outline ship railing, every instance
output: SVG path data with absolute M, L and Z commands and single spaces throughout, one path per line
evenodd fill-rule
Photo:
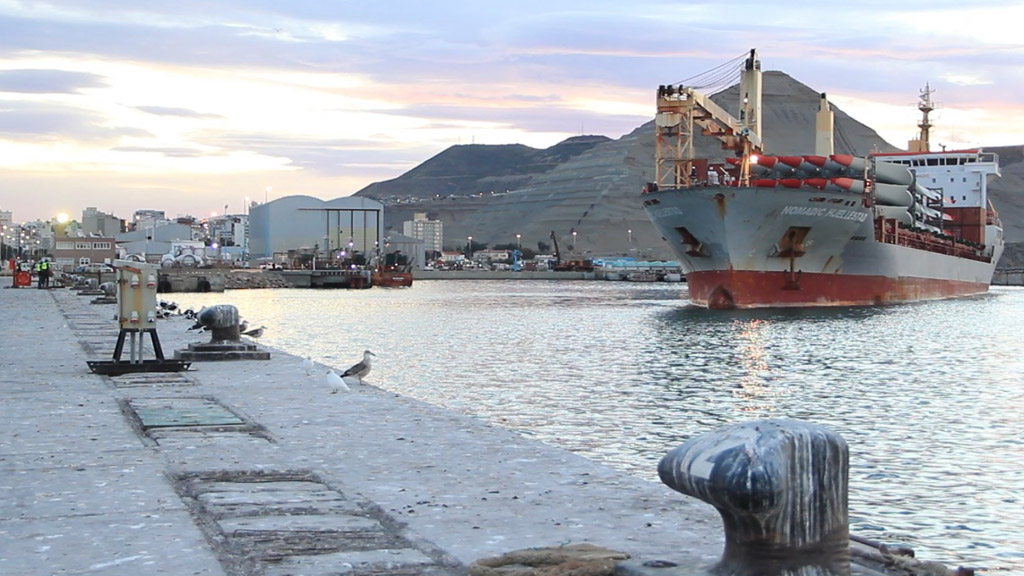
M 883 234 L 882 242 L 930 252 L 979 261 L 988 261 L 992 258 L 989 250 L 980 253 L 973 247 L 936 237 L 929 234 L 920 234 L 901 229 L 898 234 L 889 232 Z

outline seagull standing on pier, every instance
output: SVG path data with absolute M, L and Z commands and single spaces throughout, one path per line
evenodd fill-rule
M 302 367 L 305 372 L 308 377 L 315 366 L 311 358 L 311 357 L 307 356 L 302 362 Z
M 335 394 L 341 391 L 348 392 L 351 390 L 340 376 L 332 370 L 328 370 L 325 377 L 326 382 L 332 389 L 331 394 Z
M 352 376 L 358 378 L 361 385 L 364 377 L 369 374 L 371 367 L 371 357 L 375 357 L 375 354 L 369 350 L 365 350 L 363 354 L 363 360 L 354 365 L 345 371 L 341 376 L 341 378 Z
M 261 326 L 255 329 L 243 332 L 242 334 L 250 337 L 254 339 L 260 338 L 264 334 L 265 326 Z

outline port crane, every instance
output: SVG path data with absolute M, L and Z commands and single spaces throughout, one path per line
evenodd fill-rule
M 555 252 L 556 266 L 560 265 L 562 261 L 561 259 L 560 252 L 555 231 L 553 229 L 550 234 L 550 238 L 553 242 L 554 252 Z

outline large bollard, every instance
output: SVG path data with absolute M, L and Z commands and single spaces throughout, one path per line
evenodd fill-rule
M 240 341 L 239 316 L 237 308 L 232 305 L 223 304 L 204 308 L 197 317 L 198 322 L 211 332 L 211 342 L 220 342 L 227 341 L 236 342 Z
M 848 446 L 841 436 L 818 425 L 794 420 L 776 419 L 756 421 L 727 427 L 695 438 L 670 451 L 659 463 L 659 477 L 670 488 L 710 503 L 720 512 L 725 530 L 725 547 L 721 561 L 710 571 L 717 575 L 756 576 L 845 576 L 850 574 L 848 514 Z

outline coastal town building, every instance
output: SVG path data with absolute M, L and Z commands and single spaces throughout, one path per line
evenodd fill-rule
M 375 255 L 383 241 L 383 204 L 373 199 L 362 197 L 343 197 L 328 201 L 305 195 L 292 195 L 251 207 L 249 214 L 249 256 L 253 261 L 285 263 L 288 253 L 302 253 L 332 260 L 342 260 L 357 255 Z
M 52 260 L 57 268 L 67 272 L 73 271 L 77 267 L 95 263 L 111 264 L 117 257 L 116 241 L 113 236 L 107 237 L 63 237 L 54 239 L 54 247 L 52 251 Z
M 426 213 L 415 213 L 412 221 L 403 221 L 403 234 L 410 237 L 417 238 L 423 241 L 424 249 L 428 251 L 441 252 L 443 249 L 443 222 L 436 220 L 432 220 L 428 219 Z
M 171 253 L 173 247 L 176 242 L 193 240 L 192 226 L 164 221 L 141 220 L 149 225 L 139 227 L 135 230 L 116 235 L 116 241 L 123 258 L 131 257 L 150 263 L 160 263 L 164 255 Z
M 83 210 L 80 228 L 83 235 L 88 236 L 96 235 L 106 237 L 111 237 L 117 234 L 124 232 L 124 221 L 116 216 L 102 212 L 95 207 L 88 207 Z
M 168 221 L 164 211 L 158 210 L 142 209 L 144 210 L 136 210 L 133 215 L 130 228 L 134 230 L 147 227 L 154 227 Z
M 509 260 L 511 258 L 511 254 L 509 250 L 481 249 L 483 250 L 478 250 L 473 253 L 473 261 L 481 263 L 502 262 Z
M 415 268 L 421 268 L 427 263 L 425 245 L 422 239 L 401 234 L 392 233 L 384 238 L 384 243 L 381 249 L 381 256 L 385 265 L 403 265 Z

